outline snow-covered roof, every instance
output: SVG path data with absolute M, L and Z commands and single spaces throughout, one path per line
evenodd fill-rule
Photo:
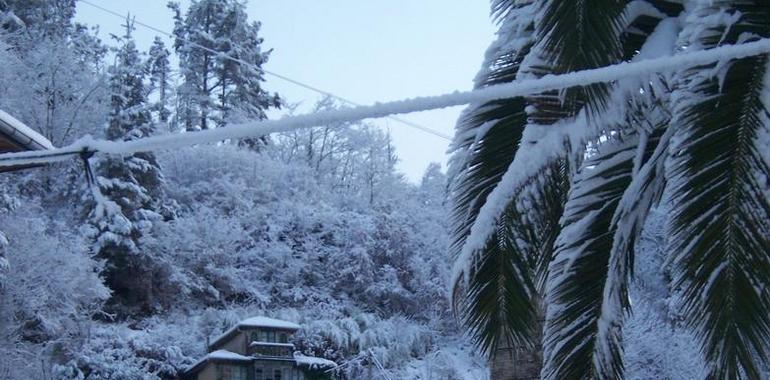
M 239 362 L 250 362 L 254 360 L 254 357 L 245 356 L 225 350 L 217 350 L 209 353 L 205 356 L 189 367 L 185 372 L 190 372 L 195 370 L 198 367 L 210 360 L 232 361 Z
M 251 347 L 258 346 L 268 346 L 277 347 L 294 348 L 294 344 L 290 343 L 282 343 L 270 342 L 256 341 L 252 341 L 249 346 Z
M 294 330 L 298 330 L 302 327 L 296 323 L 260 316 L 256 317 L 248 318 L 239 322 L 237 326 L 256 327 L 265 327 L 279 329 Z
M 242 320 L 212 341 L 209 347 L 215 347 L 222 343 L 236 332 L 240 328 L 246 327 L 255 328 L 268 328 L 294 331 L 298 330 L 302 327 L 296 323 L 260 316 L 256 317 L 253 317 Z
M 245 356 L 225 350 L 216 350 L 206 355 L 206 358 L 213 359 L 227 360 L 246 361 L 250 361 L 254 359 L 251 357 Z
M 0 132 L 14 143 L 24 150 L 41 150 L 54 149 L 54 147 L 50 141 L 32 129 L 2 110 L 0 110 Z
M 294 358 L 298 365 L 302 366 L 306 366 L 310 369 L 328 369 L 337 367 L 337 363 L 326 359 L 308 356 L 295 352 L 294 354 Z

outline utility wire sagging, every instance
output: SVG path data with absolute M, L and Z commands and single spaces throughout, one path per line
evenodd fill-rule
M 142 22 L 133 18 L 134 24 L 141 26 L 170 38 L 180 40 L 202 50 L 227 59 L 240 64 L 251 67 L 264 73 L 322 95 L 331 97 L 349 105 L 356 106 L 361 106 L 361 104 L 348 99 L 291 78 L 281 74 L 264 69 L 242 59 L 228 55 L 192 41 L 178 37 L 168 32 L 161 29 Z M 390 119 L 446 140 L 451 141 L 452 137 L 438 131 L 398 117 L 388 116 Z M 101 11 L 120 18 L 124 18 L 124 15 L 91 2 L 87 0 L 80 0 L 80 2 Z
M 507 83 L 475 90 L 402 100 L 287 117 L 277 120 L 260 121 L 195 132 L 150 137 L 129 141 L 105 141 L 88 138 L 79 140 L 69 146 L 42 152 L 32 152 L 12 153 L 0 155 L 0 167 L 57 162 L 87 152 L 114 154 L 130 154 L 138 152 L 170 149 L 199 144 L 211 143 L 225 140 L 259 136 L 328 124 L 350 122 L 371 118 L 380 118 L 398 114 L 417 112 L 475 103 L 481 103 L 572 87 L 611 82 L 631 76 L 639 76 L 673 71 L 720 61 L 770 53 L 770 39 L 761 39 L 756 41 L 737 45 L 726 45 L 711 49 L 652 59 L 622 63 L 600 68 Z

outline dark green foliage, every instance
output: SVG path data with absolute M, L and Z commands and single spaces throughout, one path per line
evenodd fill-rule
M 553 260 L 549 268 L 546 300 L 548 311 L 546 325 L 544 379 L 618 378 L 622 376 L 621 346 L 610 345 L 611 366 L 597 368 L 594 361 L 599 317 L 602 312 L 604 288 L 607 278 L 607 271 L 616 228 L 613 224 L 613 217 L 620 201 L 631 182 L 638 139 L 634 135 L 621 138 L 613 138 L 599 145 L 595 154 L 584 162 L 572 184 L 561 224 L 561 234 L 557 240 Z
M 756 56 L 730 61 L 722 70 L 721 75 L 709 75 L 714 65 L 692 68 L 684 76 L 683 92 L 675 114 L 679 129 L 675 137 L 676 144 L 669 175 L 673 184 L 673 207 L 670 227 L 671 249 L 679 274 L 674 280 L 684 291 L 684 313 L 690 326 L 695 330 L 710 366 L 709 379 L 760 379 L 762 366 L 767 366 L 770 355 L 770 298 L 766 289 L 770 286 L 770 223 L 770 203 L 765 192 L 767 184 L 765 178 L 770 169 L 762 157 L 757 135 L 767 128 L 768 109 L 762 98 L 766 96 L 768 63 L 768 56 Z M 703 16 L 726 11 L 740 17 L 731 25 L 712 25 L 705 34 L 694 36 L 705 48 L 770 36 L 770 7 L 763 1 L 721 1 L 700 10 Z
M 537 76 L 563 73 L 606 66 L 619 62 L 623 53 L 620 37 L 624 27 L 625 0 L 576 0 L 572 1 L 550 0 L 539 1 L 542 18 L 536 28 L 538 47 L 537 63 L 533 64 L 529 69 Z M 553 124 L 560 120 L 577 115 L 586 104 L 589 115 L 596 115 L 607 106 L 610 86 L 606 84 L 596 84 L 591 86 L 570 88 L 534 96 L 530 100 L 536 109 L 530 116 L 533 122 L 539 124 Z

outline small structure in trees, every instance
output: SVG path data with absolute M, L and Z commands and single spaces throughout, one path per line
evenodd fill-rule
M 46 150 L 55 148 L 50 141 L 4 111 L 0 110 L 0 153 L 5 153 L 36 150 Z M 0 167 L 0 172 L 5 172 L 23 169 L 40 165 L 26 165 L 22 166 Z
M 336 363 L 325 359 L 306 356 L 294 351 L 294 346 L 291 342 L 294 334 L 301 327 L 295 323 L 264 317 L 253 317 L 241 321 L 211 342 L 208 347 L 209 353 L 182 373 L 182 379 L 199 380 L 303 380 L 330 379 L 328 372 L 336 367 Z

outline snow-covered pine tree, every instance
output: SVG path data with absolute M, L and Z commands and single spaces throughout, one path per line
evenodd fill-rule
M 151 96 L 156 93 L 157 101 L 152 105 L 152 109 L 157 115 L 157 121 L 164 124 L 168 123 L 171 114 L 170 105 L 173 87 L 171 81 L 170 53 L 161 38 L 156 37 L 148 53 L 149 57 L 147 63 L 150 81 L 148 92 Z
M 42 38 L 61 37 L 69 33 L 63 33 L 63 31 L 71 32 L 75 26 L 71 21 L 75 14 L 76 4 L 76 0 L 0 0 L 0 14 L 7 13 L 8 15 L 13 14 L 13 23 L 6 25 L 6 28 L 25 27 L 28 35 L 35 38 Z
M 281 105 L 278 96 L 267 92 L 262 87 L 264 71 L 260 68 L 268 59 L 270 51 L 261 51 L 262 39 L 259 35 L 260 24 L 256 22 L 249 23 L 245 8 L 245 2 L 234 0 L 193 0 L 183 17 L 178 3 L 170 3 L 169 7 L 175 12 L 174 47 L 180 58 L 180 73 L 182 81 L 178 94 L 180 101 L 179 119 L 187 130 L 207 129 L 224 125 L 229 122 L 247 119 L 265 119 L 265 109 Z M 240 61 L 227 58 L 223 55 L 235 58 Z M 216 54 L 210 50 L 223 53 Z
M 163 179 L 160 167 L 153 153 L 137 153 L 123 157 L 107 157 L 97 165 L 95 203 L 90 214 L 90 222 L 92 226 L 93 250 L 96 257 L 105 261 L 103 274 L 106 283 L 112 291 L 111 309 L 121 315 L 140 313 L 145 314 L 155 311 L 158 307 L 153 295 L 157 282 L 152 256 L 142 249 L 140 239 L 156 220 L 163 220 L 164 208 L 161 202 Z M 119 40 L 121 45 L 116 52 L 116 63 L 110 70 L 110 111 L 106 133 L 108 140 L 131 140 L 146 137 L 154 133 L 154 129 L 144 83 L 145 74 L 141 57 L 131 36 L 132 24 L 129 19 L 126 28 L 126 35 Z

